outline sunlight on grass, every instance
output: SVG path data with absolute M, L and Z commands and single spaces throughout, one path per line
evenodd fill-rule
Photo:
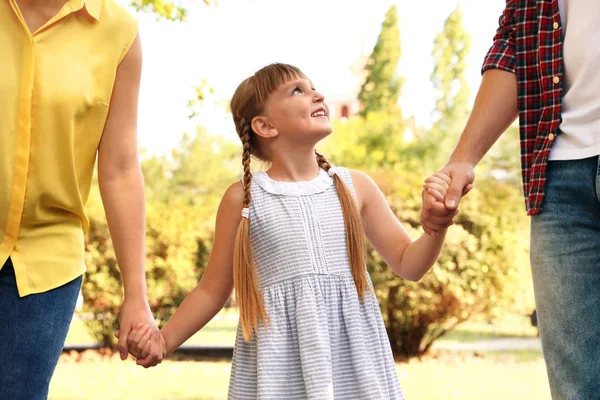
M 527 317 L 516 315 L 506 315 L 501 320 L 491 324 L 481 319 L 467 322 L 462 324 L 454 330 L 448 333 L 439 340 L 443 342 L 451 342 L 466 343 L 484 339 L 506 338 L 511 337 L 532 338 L 537 336 L 537 329 L 531 326 Z M 237 312 L 233 310 L 224 310 L 218 314 L 199 332 L 187 341 L 185 345 L 233 346 L 238 322 Z M 73 321 L 66 340 L 66 345 L 90 345 L 95 344 L 95 340 L 88 332 L 84 322 L 76 317 Z
M 116 357 L 100 357 L 95 352 L 89 351 L 82 354 L 81 362 L 75 362 L 74 356 L 66 355 L 62 356 L 51 385 L 50 400 L 68 400 L 75 399 L 98 400 L 112 399 L 189 400 L 193 399 L 206 400 L 226 399 L 230 368 L 230 361 L 204 362 L 167 360 L 157 367 L 146 370 L 137 366 L 130 360 L 122 362 Z M 429 400 L 450 399 L 479 400 L 483 399 L 540 400 L 550 399 L 544 363 L 538 352 L 537 358 L 524 361 L 513 353 L 493 356 L 475 356 L 471 354 L 438 353 L 438 356 L 429 356 L 422 359 L 397 364 L 396 368 L 402 383 L 407 399 Z
M 199 332 L 190 338 L 184 345 L 203 345 L 230 346 L 234 345 L 238 319 L 238 314 L 234 311 L 222 311 Z M 94 345 L 96 342 L 88 331 L 84 321 L 76 316 L 72 322 L 66 340 L 66 345 Z
M 537 337 L 537 328 L 533 327 L 528 316 L 514 315 L 505 315 L 502 319 L 489 323 L 481 318 L 474 318 L 473 321 L 468 321 L 460 325 L 454 330 L 449 332 L 439 340 L 446 341 L 465 343 L 486 339 L 509 338 L 533 338 Z

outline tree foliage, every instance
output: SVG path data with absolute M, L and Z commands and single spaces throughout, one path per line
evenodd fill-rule
M 360 115 L 364 117 L 371 112 L 387 112 L 396 111 L 403 81 L 397 75 L 398 63 L 401 55 L 400 36 L 398 21 L 397 9 L 394 4 L 387 12 L 378 39 L 365 67 L 366 79 L 358 95 L 361 105 Z
M 445 163 L 447 155 L 442 150 L 453 148 L 464 128 L 470 111 L 469 100 L 471 93 L 465 74 L 467 66 L 466 59 L 470 51 L 471 43 L 471 38 L 462 25 L 462 13 L 459 6 L 446 18 L 442 29 L 435 37 L 432 53 L 434 68 L 430 78 L 435 91 L 435 108 L 432 114 L 433 118 L 433 126 L 428 135 L 428 139 L 426 157 L 438 164 Z
M 195 137 L 185 136 L 171 157 L 148 157 L 142 163 L 145 179 L 147 197 L 146 214 L 146 274 L 150 307 L 159 324 L 163 324 L 185 297 L 197 284 L 204 271 L 213 240 L 215 214 L 221 197 L 227 187 L 237 179 L 238 160 L 237 147 L 221 137 L 210 135 L 200 128 Z M 118 316 L 123 296 L 121 278 L 97 187 L 93 188 L 87 208 L 90 219 L 90 229 L 86 238 L 86 261 L 88 272 L 82 286 L 84 301 L 82 312 L 85 321 L 92 335 L 103 345 L 114 346 L 115 342 L 113 334 L 118 329 Z
M 410 282 L 395 276 L 372 247 L 368 249 L 368 265 L 393 350 L 397 355 L 414 356 L 428 351 L 436 340 L 458 324 L 477 314 L 483 313 L 491 317 L 504 310 L 524 312 L 532 305 L 527 251 L 528 235 L 520 181 L 518 139 L 516 128 L 510 128 L 478 166 L 475 188 L 461 203 L 461 211 L 448 233 L 443 253 L 434 267 L 420 282 Z M 402 81 L 396 77 L 396 68 L 400 55 L 396 8 L 388 10 L 379 38 L 367 67 L 368 76 L 360 94 L 363 118 L 351 118 L 345 123 L 335 123 L 333 134 L 319 145 L 319 151 L 334 163 L 362 170 L 373 177 L 386 197 L 392 210 L 414 239 L 422 233 L 419 221 L 422 180 L 440 168 L 468 115 L 468 88 L 463 78 L 464 64 L 470 40 L 462 28 L 460 9 L 455 10 L 446 20 L 443 31 L 436 37 L 433 54 L 436 65 L 431 77 L 436 91 L 435 123 L 431 129 L 412 127 L 412 135 L 407 135 L 409 127 L 397 105 Z M 201 278 L 212 245 L 214 220 L 219 200 L 228 186 L 240 177 L 239 145 L 228 138 L 212 135 L 200 128 L 191 135 L 185 135 L 177 149 L 168 157 L 143 155 L 142 168 L 145 176 L 147 204 L 146 266 L 150 307 L 161 325 Z M 86 241 L 88 273 L 82 287 L 85 319 L 94 336 L 103 344 L 114 345 L 113 333 L 117 328 L 117 316 L 123 295 L 118 268 L 97 189 L 94 188 L 88 206 L 91 225 Z
M 438 129 L 446 133 L 450 130 L 447 122 L 455 122 L 462 123 L 469 112 L 469 100 L 471 93 L 465 75 L 467 66 L 466 59 L 471 49 L 471 36 L 467 33 L 462 24 L 462 13 L 459 5 L 446 19 L 443 30 L 436 35 L 432 54 L 434 62 L 434 69 L 430 77 L 435 90 L 436 104 L 435 109 L 435 118 L 438 125 Z
M 426 353 L 435 341 L 457 325 L 478 314 L 487 315 L 491 318 L 506 310 L 525 312 L 531 299 L 531 291 L 527 255 L 527 231 L 521 228 L 527 222 L 519 183 L 503 178 L 518 170 L 518 163 L 504 164 L 492 161 L 479 167 L 476 188 L 461 203 L 461 212 L 449 230 L 443 252 L 433 269 L 419 282 L 410 282 L 395 275 L 373 248 L 369 248 L 367 262 L 379 301 L 392 347 L 396 355 L 410 357 Z M 372 114 L 365 120 L 358 118 L 335 126 L 333 135 L 320 148 L 333 162 L 364 171 L 374 178 L 386 197 L 393 211 L 415 240 L 422 232 L 419 221 L 422 181 L 435 170 L 431 163 L 423 161 L 423 145 L 428 142 L 419 136 L 412 141 L 403 140 L 403 124 L 386 114 Z

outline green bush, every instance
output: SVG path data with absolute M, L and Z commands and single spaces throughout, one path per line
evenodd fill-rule
M 202 232 L 196 225 L 198 220 L 192 206 L 159 204 L 148 206 L 147 218 L 146 275 L 150 308 L 159 325 L 163 325 L 189 292 L 196 286 L 203 272 L 212 241 L 211 232 Z M 84 301 L 82 312 L 90 332 L 102 345 L 113 346 L 116 342 L 113 334 L 118 328 L 118 316 L 123 296 L 121 277 L 110 239 L 107 225 L 103 216 L 92 216 L 86 247 L 87 251 L 86 258 L 88 272 L 82 286 Z
M 145 179 L 147 197 L 146 208 L 146 273 L 149 306 L 160 327 L 165 323 L 185 297 L 198 283 L 206 265 L 212 244 L 215 214 L 221 197 L 229 185 L 235 181 L 237 173 L 237 147 L 221 138 L 208 135 L 205 131 L 199 129 L 195 137 L 184 136 L 180 146 L 171 157 L 149 157 L 142 163 Z M 91 334 L 103 345 L 114 346 L 116 342 L 113 334 L 118 328 L 118 315 L 123 298 L 122 283 L 97 186 L 95 185 L 88 201 L 87 212 L 90 219 L 90 229 L 86 238 L 86 254 L 87 272 L 82 288 L 83 302 L 82 315 Z
M 395 354 L 402 356 L 413 356 L 426 353 L 435 341 L 456 326 L 474 315 L 483 313 L 492 316 L 503 310 L 519 308 L 526 280 L 523 270 L 527 270 L 527 265 L 520 265 L 525 248 L 517 234 L 525 216 L 523 210 L 505 210 L 512 204 L 521 205 L 520 191 L 496 181 L 494 185 L 483 184 L 465 198 L 461 204 L 461 212 L 448 232 L 444 249 L 436 265 L 418 282 L 407 281 L 395 275 L 375 251 L 371 249 L 368 255 L 368 265 L 376 290 L 391 344 Z M 419 221 L 422 176 L 413 172 L 398 172 L 393 173 L 373 174 L 385 194 L 392 209 L 414 238 L 422 234 Z M 505 213 L 497 213 L 503 206 Z
M 520 185 L 514 173 L 518 166 L 518 151 L 508 163 L 506 156 L 500 160 L 492 156 L 477 171 L 476 188 L 461 201 L 460 212 L 447 234 L 445 246 L 437 263 L 420 282 L 409 282 L 395 275 L 373 248 L 369 248 L 367 262 L 394 353 L 399 356 L 415 356 L 427 352 L 435 341 L 457 325 L 478 314 L 492 318 L 506 311 L 526 313 L 532 301 L 527 249 L 528 243 L 528 218 L 525 213 Z M 362 170 L 374 179 L 386 197 L 393 211 L 414 239 L 423 233 L 420 224 L 421 192 L 424 179 L 438 168 L 443 155 L 436 153 L 427 132 L 416 128 L 410 140 L 403 140 L 405 125 L 392 116 L 372 113 L 366 119 L 356 118 L 335 127 L 334 133 L 321 148 L 330 157 L 332 162 Z M 495 153 L 505 154 L 506 148 L 512 146 L 511 137 L 500 142 Z

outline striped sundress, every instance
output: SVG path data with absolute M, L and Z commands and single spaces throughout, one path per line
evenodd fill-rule
M 228 400 L 253 399 L 356 399 L 365 400 L 404 399 L 377 299 L 372 293 L 366 291 L 364 300 L 359 299 L 350 269 L 342 210 L 333 180 L 324 170 L 320 170 L 319 175 L 311 181 L 299 182 L 280 182 L 272 180 L 265 172 L 254 172 L 251 185 L 250 238 L 254 261 L 270 322 L 266 328 L 260 325 L 258 334 L 249 342 L 245 342 L 238 326 L 230 378 Z M 354 188 L 349 171 L 343 167 L 335 169 L 354 194 Z

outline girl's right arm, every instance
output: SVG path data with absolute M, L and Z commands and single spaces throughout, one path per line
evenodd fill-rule
M 237 229 L 240 222 L 243 198 L 242 184 L 239 182 L 229 187 L 222 199 L 217 213 L 214 242 L 208 263 L 200 282 L 185 299 L 161 331 L 164 338 L 167 355 L 172 352 L 203 327 L 220 311 L 232 293 L 233 287 L 233 263 L 234 247 Z

